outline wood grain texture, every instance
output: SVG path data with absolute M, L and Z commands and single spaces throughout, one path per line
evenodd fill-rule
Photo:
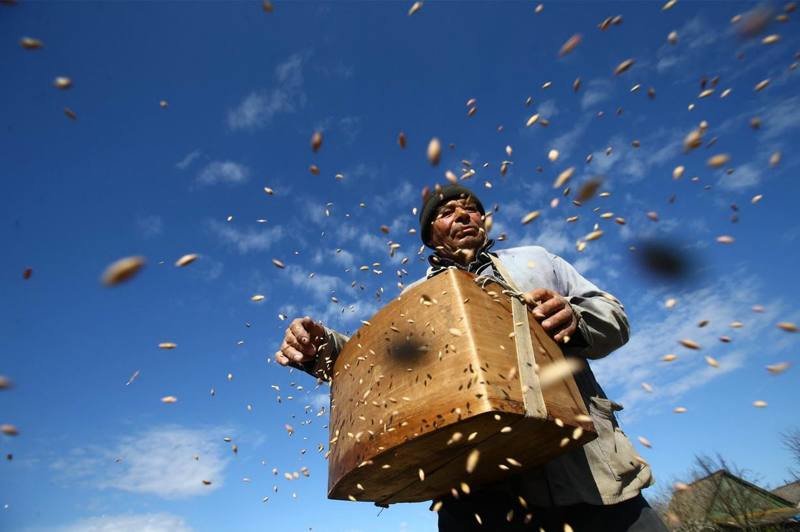
M 468 272 L 451 269 L 418 285 L 384 307 L 348 341 L 335 362 L 332 376 L 329 471 L 329 497 L 390 503 L 430 500 L 447 492 L 464 481 L 474 487 L 496 481 L 520 469 L 505 459 L 512 458 L 526 467 L 539 465 L 596 437 L 592 423 L 574 419 L 587 411 L 571 376 L 543 390 L 547 416 L 526 418 L 514 339 L 510 299 L 495 282 L 480 288 Z M 529 320 L 536 364 L 541 367 L 564 358 L 560 350 L 531 315 Z M 466 455 L 476 446 L 481 454 L 477 469 L 468 475 L 465 470 Z M 573 440 L 574 428 L 581 427 L 583 434 Z M 570 443 L 561 447 L 564 437 Z M 420 468 L 426 479 L 420 480 Z

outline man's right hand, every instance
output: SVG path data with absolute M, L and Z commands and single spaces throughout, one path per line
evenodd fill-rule
M 284 339 L 279 350 L 275 355 L 276 362 L 284 366 L 293 362 L 299 364 L 306 362 L 315 358 L 321 345 L 327 340 L 323 326 L 307 316 L 294 319 L 286 330 Z

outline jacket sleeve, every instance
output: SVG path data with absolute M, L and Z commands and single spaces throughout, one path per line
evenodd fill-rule
M 598 359 L 604 357 L 627 342 L 629 338 L 629 323 L 622 303 L 612 295 L 603 291 L 586 279 L 569 263 L 556 255 L 552 255 L 553 268 L 561 293 L 567 298 L 578 316 L 578 328 L 581 338 L 565 349 L 567 353 L 591 359 Z
M 300 369 L 321 380 L 326 381 L 330 381 L 332 376 L 333 368 L 336 358 L 345 344 L 349 339 L 349 337 L 339 332 L 324 326 L 326 340 L 320 348 L 315 358 L 302 364 L 294 363 L 290 363 L 291 366 Z

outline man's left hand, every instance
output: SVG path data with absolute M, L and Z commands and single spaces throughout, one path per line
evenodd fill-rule
M 552 290 L 542 288 L 538 288 L 523 294 L 523 298 L 531 309 L 533 314 L 540 322 L 545 331 L 558 343 L 562 341 L 567 342 L 577 332 L 578 317 L 567 298 Z

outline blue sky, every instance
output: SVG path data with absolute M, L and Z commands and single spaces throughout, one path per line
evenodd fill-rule
M 35 3 L 0 6 L 2 179 L 0 183 L 0 294 L 0 370 L 15 386 L 0 393 L 0 422 L 16 425 L 20 436 L 1 436 L 2 466 L 0 529 L 15 530 L 118 528 L 188 530 L 432 530 L 436 520 L 425 504 L 394 506 L 379 513 L 373 505 L 325 500 L 327 465 L 317 448 L 327 443 L 327 388 L 270 361 L 289 318 L 308 313 L 343 331 L 351 331 L 399 292 L 397 271 L 404 268 L 406 283 L 424 274 L 413 211 L 423 186 L 443 182 L 447 168 L 461 175 L 463 159 L 477 171 L 466 183 L 479 192 L 485 205 L 499 204 L 492 236 L 506 235 L 500 246 L 539 244 L 571 261 L 585 276 L 624 302 L 634 334 L 628 345 L 592 366 L 610 397 L 625 404 L 621 422 L 663 487 L 686 472 L 695 453 L 719 453 L 773 487 L 787 480 L 790 460 L 779 434 L 796 426 L 798 336 L 776 328 L 778 322 L 800 323 L 800 289 L 794 279 L 800 230 L 796 213 L 800 101 L 794 55 L 800 47 L 795 12 L 751 40 L 740 40 L 730 19 L 755 4 L 679 2 L 667 12 L 654 2 L 546 3 L 538 14 L 533 3 L 427 3 L 409 18 L 410 3 L 278 3 L 269 15 L 256 3 Z M 647 274 L 636 261 L 643 239 L 663 240 L 690 263 L 691 275 L 676 281 Z M 551 186 L 558 173 L 573 165 L 572 189 L 599 175 L 608 194 L 576 207 Z M 146 266 L 134 280 L 111 289 L 98 279 L 113 260 L 132 255 L 146 256 Z M 709 124 L 702 147 L 684 154 L 682 139 L 704 119 Z M 433 136 L 445 143 L 442 163 L 433 169 L 424 154 Z M 709 156 L 730 153 L 732 173 L 706 166 Z M 577 32 L 584 38 L 571 54 L 558 58 L 560 45 Z M 597 225 L 605 232 L 580 253 L 575 244 Z M 703 77 L 720 77 L 714 94 L 699 99 Z M 24 36 L 42 39 L 43 49 L 26 51 L 18 43 Z M 313 154 L 308 141 L 315 130 L 324 131 L 323 147 Z M 201 256 L 185 269 L 172 265 L 185 252 Z M 613 69 L 628 57 L 636 60 L 630 71 L 614 77 Z M 69 76 L 74 86 L 64 91 L 52 87 L 56 76 Z M 624 21 L 601 32 L 597 24 L 619 13 Z M 789 362 L 784 373 L 771 376 L 766 365 Z M 524 127 L 535 111 L 550 124 Z M 519 221 L 531 209 L 542 216 L 526 226 Z M 677 343 L 688 337 L 703 348 L 693 352 Z M 478 111 L 469 118 L 465 103 L 476 98 Z M 764 34 L 781 35 L 773 45 L 760 44 Z M 395 140 L 401 129 L 409 139 L 404 151 Z M 178 344 L 172 351 L 157 349 L 166 340 Z M 672 179 L 677 165 L 686 167 L 682 179 Z M 753 87 L 764 78 L 772 81 L 759 93 Z M 734 236 L 733 244 L 717 243 L 720 235 Z M 167 394 L 179 398 L 173 405 L 159 402 Z M 504 177 L 498 169 L 504 160 L 512 161 Z M 389 241 L 401 246 L 391 258 Z M 679 43 L 666 42 L 674 29 Z

